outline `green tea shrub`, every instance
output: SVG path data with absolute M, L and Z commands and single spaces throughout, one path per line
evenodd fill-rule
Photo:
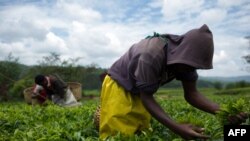
M 227 125 L 231 124 L 228 119 L 231 115 L 232 116 L 236 115 L 242 112 L 248 112 L 248 107 L 245 100 L 242 98 L 241 98 L 236 101 L 231 101 L 226 104 L 221 104 L 221 110 L 216 114 L 218 115 L 216 115 L 222 125 Z M 245 124 L 247 124 L 246 122 Z

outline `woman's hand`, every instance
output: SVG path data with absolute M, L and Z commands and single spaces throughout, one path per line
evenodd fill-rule
M 207 139 L 210 137 L 202 134 L 204 130 L 205 129 L 194 126 L 190 124 L 179 124 L 172 120 L 165 112 L 160 106 L 154 98 L 152 94 L 146 94 L 142 93 L 141 92 L 140 97 L 144 106 L 153 117 L 161 123 L 177 134 L 181 136 L 183 138 L 187 140 L 200 138 L 201 139 Z
M 204 128 L 202 128 L 189 124 L 179 124 L 177 130 L 176 128 L 176 133 L 178 134 L 183 138 L 187 140 L 198 139 L 198 138 L 201 139 L 207 139 L 211 137 L 207 135 L 205 135 L 203 134 L 204 130 Z
M 240 125 L 242 123 L 246 122 L 247 117 L 248 119 L 248 114 L 247 114 L 243 112 L 239 112 L 241 113 L 231 116 L 229 116 L 228 119 L 229 123 L 233 125 Z

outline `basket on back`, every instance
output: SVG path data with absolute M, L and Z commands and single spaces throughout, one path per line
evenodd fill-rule
M 29 87 L 27 88 L 23 91 L 24 97 L 24 99 L 27 104 L 31 104 L 34 105 L 41 104 L 39 105 L 43 104 L 44 101 L 42 102 L 37 99 L 32 99 L 32 95 L 34 87 L 33 89 L 33 87 Z M 46 99 L 45 97 L 44 99 Z
M 32 100 L 31 95 L 32 95 L 33 87 L 29 87 L 27 88 L 23 91 L 24 97 L 25 102 L 29 104 L 32 104 Z
M 68 85 L 70 89 L 75 97 L 77 101 L 81 100 L 82 96 L 82 87 L 81 83 L 75 82 L 67 82 Z

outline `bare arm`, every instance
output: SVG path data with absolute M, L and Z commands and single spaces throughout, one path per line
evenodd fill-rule
M 204 130 L 198 127 L 188 124 L 179 124 L 177 123 L 169 117 L 161 107 L 156 101 L 153 96 L 153 94 L 147 94 L 141 93 L 140 95 L 142 102 L 144 106 L 153 117 L 161 123 L 166 126 L 171 130 L 177 134 L 179 134 L 182 138 L 187 139 L 203 138 L 205 139 L 209 138 L 209 137 L 200 133 L 204 131 Z
M 209 100 L 204 96 L 197 91 L 196 86 L 196 82 L 188 82 L 182 81 L 182 86 L 183 84 L 185 98 L 190 104 L 199 109 L 205 111 L 209 113 L 216 114 L 216 112 L 220 110 L 220 109 L 219 105 Z M 233 115 L 227 118 L 228 121 L 232 124 L 240 124 L 245 122 L 248 117 L 248 115 L 244 112 L 242 112 L 235 115 Z
M 31 97 L 34 98 L 38 98 L 36 97 L 40 96 L 40 91 L 43 90 L 43 87 L 39 85 L 35 85 L 35 88 L 33 89 Z
M 158 103 L 157 103 L 152 94 L 141 94 L 141 99 L 143 104 L 150 114 L 161 123 L 170 128 L 170 129 L 175 127 L 178 124 L 174 122 L 165 112 Z
M 191 81 L 193 82 L 187 81 L 182 81 L 183 88 L 184 90 L 184 94 L 186 101 L 195 107 L 199 109 L 209 113 L 214 114 L 217 112 L 215 111 L 219 111 L 219 105 L 209 100 L 198 91 L 197 92 L 196 85 L 196 81 Z

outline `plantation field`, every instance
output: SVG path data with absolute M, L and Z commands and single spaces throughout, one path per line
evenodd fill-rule
M 35 140 L 42 141 L 94 141 L 98 140 L 98 133 L 93 124 L 93 114 L 99 103 L 99 99 L 82 99 L 82 106 L 76 107 L 70 107 L 66 108 L 57 106 L 50 103 L 46 106 L 33 106 L 29 105 L 24 102 L 10 102 L 0 103 L 0 141 L 17 141 L 24 140 L 31 141 Z M 210 135 L 212 141 L 217 140 L 223 140 L 223 134 L 222 115 L 216 116 L 195 109 L 186 102 L 183 97 L 182 91 L 173 89 L 169 90 L 164 89 L 160 89 L 155 96 L 157 100 L 169 115 L 175 120 L 182 123 L 188 122 L 205 128 L 205 134 Z M 217 91 L 213 89 L 201 89 L 200 91 L 206 95 L 210 99 L 223 105 L 227 110 L 228 107 L 230 112 L 239 109 L 250 113 L 250 88 L 245 88 L 243 89 L 236 89 L 224 91 Z M 152 118 L 151 125 L 152 127 L 148 130 L 132 136 L 126 137 L 120 134 L 110 138 L 107 140 L 142 141 L 178 141 L 182 140 L 179 136 L 175 134 Z M 249 124 L 249 118 L 245 124 Z M 95 91 L 96 95 L 98 95 L 98 91 Z M 232 110 L 232 107 L 237 108 Z

